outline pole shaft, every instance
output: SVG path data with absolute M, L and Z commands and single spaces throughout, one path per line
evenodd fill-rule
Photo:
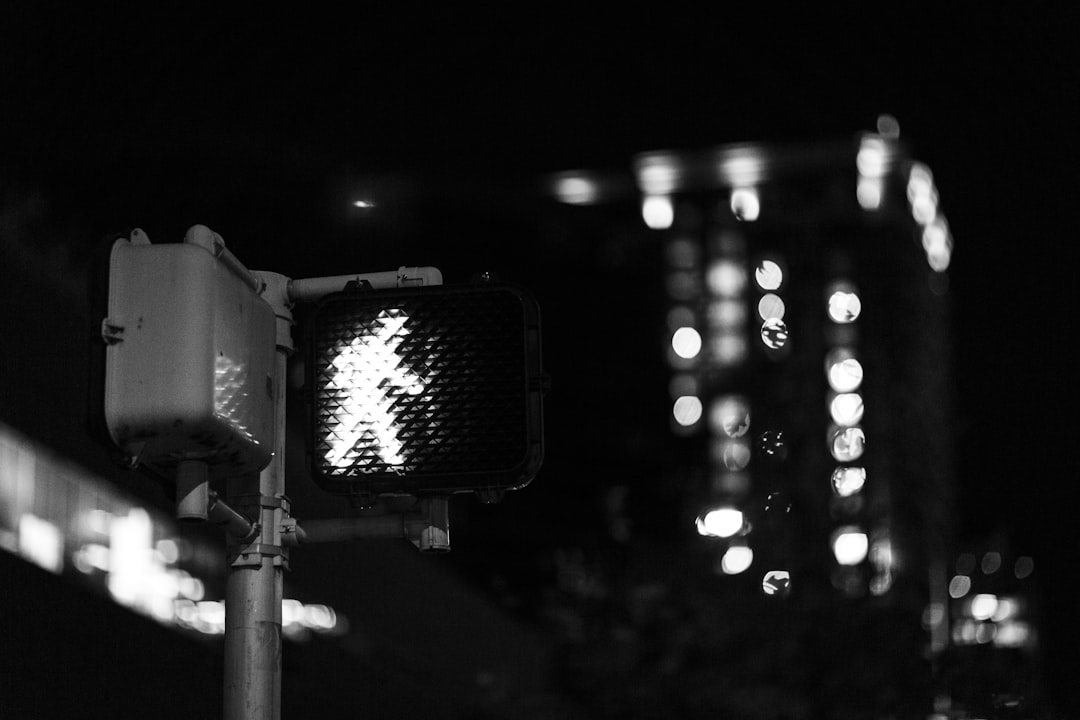
M 226 587 L 224 720 L 279 720 L 281 692 L 281 622 L 283 587 L 283 566 L 278 555 L 260 553 L 259 562 L 245 565 L 230 564 Z M 286 349 L 279 347 L 276 353 L 274 387 L 274 451 L 271 463 L 257 476 L 230 479 L 228 488 L 230 499 L 258 497 L 262 499 L 257 509 L 262 534 L 257 540 L 260 548 L 275 547 L 280 550 L 281 500 L 286 495 L 284 474 Z

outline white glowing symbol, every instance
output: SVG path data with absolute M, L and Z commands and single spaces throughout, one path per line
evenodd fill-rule
M 401 454 L 403 447 L 395 431 L 394 400 L 402 394 L 417 395 L 424 391 L 424 381 L 405 365 L 397 350 L 407 333 L 403 329 L 409 318 L 403 310 L 385 310 L 380 312 L 372 334 L 361 334 L 350 341 L 330 363 L 334 371 L 327 385 L 330 390 L 344 390 L 346 394 L 337 417 L 342 422 L 326 458 L 334 466 L 340 467 L 347 456 L 357 454 L 356 446 L 363 441 L 368 445 L 372 445 L 382 461 L 389 465 L 401 465 L 405 462 Z

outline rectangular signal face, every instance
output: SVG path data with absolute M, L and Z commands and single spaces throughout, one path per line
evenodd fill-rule
M 340 494 L 454 492 L 482 489 L 513 489 L 525 485 L 538 470 L 542 457 L 538 310 L 532 298 L 510 286 L 438 287 L 341 293 L 325 298 L 315 312 L 310 334 L 309 385 L 313 393 L 313 433 L 310 446 L 315 480 L 326 490 Z

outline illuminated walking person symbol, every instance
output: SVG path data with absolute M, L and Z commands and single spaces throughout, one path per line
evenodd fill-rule
M 417 395 L 424 391 L 424 381 L 407 366 L 397 351 L 407 333 L 405 326 L 409 318 L 403 309 L 381 310 L 373 325 L 373 332 L 357 335 L 330 362 L 332 374 L 327 383 L 327 390 L 343 390 L 344 397 L 333 418 L 340 423 L 326 455 L 328 463 L 337 468 L 347 468 L 370 459 L 373 452 L 385 465 L 400 466 L 404 464 L 403 447 L 397 435 L 394 403 L 402 394 Z

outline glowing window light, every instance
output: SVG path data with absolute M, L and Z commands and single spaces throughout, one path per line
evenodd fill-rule
M 828 364 L 827 374 L 829 385 L 834 391 L 842 393 L 855 391 L 860 385 L 863 379 L 863 369 L 860 362 L 847 352 L 834 352 L 830 357 Z
M 596 202 L 599 192 L 597 183 L 586 177 L 575 175 L 567 175 L 555 179 L 554 193 L 558 200 L 567 204 L 584 205 Z
M 677 270 L 668 274 L 666 281 L 666 286 L 669 297 L 682 301 L 695 300 L 700 293 L 700 279 L 698 273 L 693 271 L 681 270 Z
M 55 524 L 29 513 L 24 513 L 18 519 L 18 551 L 22 557 L 44 569 L 54 573 L 61 573 L 64 563 L 64 541 L 62 532 Z
M 923 227 L 922 236 L 922 244 L 929 264 L 934 271 L 942 272 L 946 270 L 950 264 L 953 246 L 952 239 L 947 223 L 940 217 Z
M 738 545 L 727 548 L 721 559 L 721 569 L 724 574 L 731 575 L 737 575 L 747 570 L 752 565 L 754 554 L 750 547 L 743 545 Z
M 970 602 L 970 614 L 974 619 L 982 621 L 989 620 L 997 610 L 998 602 L 996 595 L 984 593 L 973 595 Z
M 676 187 L 680 169 L 675 158 L 669 157 L 652 157 L 647 159 L 643 165 L 638 168 L 637 176 L 640 189 L 645 193 L 651 195 L 664 195 L 673 191 Z
M 921 163 L 914 163 L 909 172 L 906 190 L 909 202 L 914 202 L 917 197 L 932 194 L 934 187 L 934 182 L 932 173 L 926 165 Z
M 742 530 L 744 525 L 744 516 L 742 512 L 734 508 L 724 507 L 711 510 L 697 520 L 697 525 L 699 534 L 726 538 L 734 536 Z
M 855 292 L 848 290 L 838 289 L 830 294 L 827 303 L 828 316 L 834 322 L 841 324 L 854 322 L 859 316 L 861 312 L 861 300 Z
M 731 191 L 730 202 L 731 211 L 737 220 L 745 222 L 751 222 L 757 220 L 760 214 L 760 200 L 757 190 L 753 188 L 736 188 Z
M 1030 576 L 1034 571 L 1034 560 L 1029 556 L 1022 556 L 1016 559 L 1014 566 L 1014 576 L 1018 579 L 1024 579 Z
M 752 456 L 752 452 L 749 444 L 743 439 L 736 440 L 725 440 L 719 444 L 719 461 L 728 471 L 737 472 L 746 468 L 750 462 Z
M 832 548 L 837 564 L 848 566 L 858 565 L 866 558 L 869 546 L 868 538 L 865 532 L 852 527 L 838 529 L 834 534 L 832 541 Z
M 772 570 L 765 573 L 762 582 L 762 590 L 766 595 L 773 596 L 784 596 L 790 593 L 791 585 L 791 579 L 790 572 L 785 570 Z
M 1018 598 L 1003 596 L 998 598 L 997 606 L 990 619 L 996 622 L 1001 622 L 1019 616 L 1023 609 L 1023 605 Z
M 779 349 L 785 346 L 789 339 L 789 332 L 786 323 L 777 318 L 773 317 L 765 320 L 761 327 L 760 335 L 763 343 L 770 349 Z
M 913 219 L 920 225 L 925 225 L 932 222 L 937 218 L 938 212 L 938 199 L 936 191 L 932 191 L 928 193 L 916 195 L 911 202 L 911 210 Z
M 702 346 L 702 342 L 701 337 L 697 330 L 691 327 L 681 327 L 673 333 L 672 342 L 672 347 L 675 354 L 684 359 L 692 359 L 698 355 Z
M 964 575 L 954 575 L 949 582 L 948 590 L 949 596 L 953 599 L 958 599 L 963 597 L 969 593 L 972 585 L 970 576 Z
M 679 238 L 668 243 L 666 249 L 666 255 L 669 266 L 684 269 L 693 269 L 698 265 L 700 253 L 698 245 L 686 238 Z
M 756 283 L 760 289 L 767 291 L 774 291 L 780 288 L 784 280 L 784 274 L 780 265 L 776 262 L 772 260 L 767 259 L 761 261 L 756 269 L 754 274 Z
M 831 485 L 834 493 L 840 497 L 850 497 L 861 491 L 865 484 L 867 473 L 865 468 L 854 466 L 843 466 L 835 468 L 831 476 Z
M 744 399 L 736 396 L 724 396 L 717 399 L 712 405 L 710 412 L 710 424 L 714 430 L 722 432 L 727 436 L 733 438 L 741 438 L 749 431 L 751 418 L 749 405 Z
M 710 327 L 722 330 L 736 330 L 744 327 L 747 316 L 746 304 L 740 300 L 730 299 L 718 299 L 710 302 L 707 308 L 707 316 Z
M 740 364 L 746 359 L 748 352 L 747 338 L 742 333 L 734 332 L 726 332 L 714 336 L 710 341 L 710 349 L 711 355 L 718 365 L 728 367 Z
M 1018 648 L 1029 646 L 1032 642 L 1034 633 L 1029 623 L 1016 620 L 1009 620 L 997 625 L 997 631 L 992 643 L 997 647 Z
M 771 319 L 782 320 L 786 309 L 783 300 L 777 295 L 773 293 L 767 293 L 760 298 L 758 305 L 758 311 L 759 317 L 763 320 L 767 320 Z
M 641 209 L 642 217 L 646 225 L 651 229 L 658 230 L 670 228 L 674 220 L 674 207 L 670 197 L 663 195 L 650 195 L 643 198 Z
M 848 462 L 856 460 L 862 456 L 865 448 L 865 435 L 862 429 L 857 427 L 847 427 L 835 432 L 831 444 L 831 452 L 834 458 L 841 462 Z
M 857 181 L 856 194 L 856 198 L 859 206 L 866 210 L 876 210 L 880 208 L 882 202 L 883 192 L 883 181 L 879 178 L 860 177 Z
M 864 405 L 862 396 L 857 393 L 840 393 L 833 398 L 830 404 L 830 413 L 833 420 L 838 426 L 853 426 L 861 422 L 864 412 Z
M 682 396 L 677 398 L 673 406 L 673 416 L 675 420 L 680 426 L 687 427 L 695 425 L 701 418 L 703 410 L 700 398 L 693 396 Z
M 719 297 L 734 298 L 742 294 L 747 284 L 747 277 L 745 269 L 738 263 L 729 259 L 721 259 L 710 264 L 706 273 L 706 284 L 711 293 Z
M 886 144 L 882 139 L 870 136 L 864 136 L 861 141 L 856 157 L 856 166 L 860 175 L 876 178 L 884 175 L 887 165 L 887 151 Z

